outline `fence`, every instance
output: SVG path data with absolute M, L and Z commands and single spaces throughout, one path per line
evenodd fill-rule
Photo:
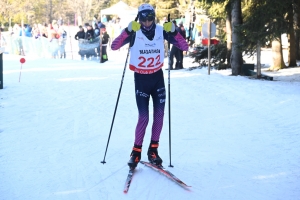
M 65 57 L 65 48 L 67 39 L 66 38 L 54 39 L 51 40 L 47 38 L 43 37 L 36 38 L 34 37 L 26 37 L 11 35 L 6 32 L 7 33 L 2 33 L 1 44 L 0 43 L 1 46 L 5 46 L 5 51 L 11 54 L 42 57 L 49 58 Z

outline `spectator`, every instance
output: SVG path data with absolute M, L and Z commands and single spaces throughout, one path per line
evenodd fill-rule
M 102 23 L 101 21 L 98 21 L 98 25 L 97 23 L 98 27 L 101 27 Z
M 30 25 L 27 25 L 26 29 L 25 27 L 25 36 L 28 37 L 32 37 L 32 32 L 31 34 L 32 30 L 32 27 Z
M 179 49 L 178 53 L 179 51 L 179 53 L 176 65 L 175 69 L 183 69 L 183 51 Z M 181 21 L 177 30 L 182 36 L 185 40 L 186 38 L 186 32 L 182 22 Z
M 20 30 L 20 34 L 18 35 L 22 36 L 23 34 L 24 31 L 24 36 L 28 37 L 32 37 L 32 32 L 31 34 L 32 28 L 31 29 L 30 25 L 24 24 L 24 25 L 23 29 Z
M 85 34 L 85 39 L 89 40 L 93 40 L 95 35 L 94 36 L 94 31 L 91 25 L 87 25 L 87 32 Z
M 113 25 L 114 23 L 111 21 L 112 22 L 108 23 L 107 30 L 106 30 L 110 38 L 109 43 L 110 48 L 111 46 L 111 41 L 113 41 L 115 37 L 114 30 L 115 32 Z M 107 49 L 110 50 L 110 49 L 111 48 Z
M 41 34 L 42 37 L 48 38 L 48 27 L 47 29 L 48 25 L 46 23 L 43 25 L 39 24 L 39 27 Z
M 168 43 L 165 39 L 164 42 L 164 48 L 165 46 L 164 51 L 164 56 L 165 58 L 168 57 Z M 163 17 L 163 18 L 160 23 L 160 25 L 164 26 L 163 25 L 163 24 L 168 22 L 167 17 Z
M 3 46 L 5 46 L 6 45 L 6 41 L 4 37 L 3 36 L 2 34 L 1 36 L 1 32 L 5 31 L 4 30 L 1 26 L 0 31 L 0 47 Z
M 52 25 L 53 24 L 48 24 L 47 33 L 47 39 L 48 37 L 51 43 L 52 39 L 55 39 L 56 33 Z
M 62 26 L 63 24 L 63 20 L 61 16 L 57 21 L 58 26 Z
M 80 30 L 76 33 L 75 38 L 76 40 L 81 39 L 85 39 L 85 32 L 82 26 L 80 24 L 79 29 Z
M 20 25 L 18 24 L 14 24 L 11 34 L 11 35 L 18 36 L 19 36 L 21 29 Z
M 100 20 L 104 23 L 107 23 L 107 19 L 106 15 L 103 15 L 102 18 L 102 20 Z
M 170 52 L 170 70 L 173 70 L 174 68 L 173 69 L 174 55 L 176 59 L 175 69 L 176 68 L 178 65 L 178 63 L 180 59 L 179 56 L 180 55 L 179 48 L 178 48 L 174 45 L 172 45 Z M 178 28 L 176 20 L 174 20 L 172 21 L 175 26 L 176 31 L 178 32 Z
M 66 44 L 67 37 L 67 33 L 64 29 L 63 26 L 60 26 L 58 31 L 60 35 L 58 43 L 59 45 L 59 52 L 60 58 L 66 58 L 65 46 Z
M 107 45 L 109 41 L 110 38 L 106 31 L 106 27 L 103 23 L 102 26 L 101 25 L 100 30 L 102 34 L 102 39 L 101 37 L 102 43 L 102 54 L 101 52 L 102 57 L 100 58 L 100 62 L 103 63 L 107 61 L 108 61 L 107 52 Z
M 56 20 L 53 20 L 52 25 L 54 32 L 53 30 L 54 34 L 54 38 L 56 39 L 59 39 L 61 35 L 61 33 L 59 29 L 59 26 Z
M 97 24 L 98 25 L 97 19 L 98 17 L 97 13 L 96 15 L 94 15 L 92 22 L 92 24 Z
M 122 30 L 122 26 L 120 20 L 122 20 L 118 17 L 116 20 L 116 22 L 114 28 L 114 32 L 116 35 L 121 34 L 123 29 Z
M 97 23 L 95 23 L 94 26 L 94 36 L 97 37 L 100 35 L 100 30 Z
M 186 39 L 188 44 L 189 44 L 190 36 L 191 27 L 189 23 L 186 23 L 184 27 L 185 31 Z
M 36 24 L 34 24 L 32 30 L 32 36 L 36 39 L 40 37 L 41 35 L 40 36 L 40 31 L 38 25 Z

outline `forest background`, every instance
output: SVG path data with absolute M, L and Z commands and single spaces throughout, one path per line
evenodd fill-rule
M 261 47 L 272 47 L 272 57 L 273 61 L 271 70 L 278 70 L 287 67 L 293 67 L 297 66 L 297 62 L 300 58 L 299 43 L 299 33 L 300 17 L 299 12 L 300 0 L 201 0 L 197 1 L 187 0 L 167 0 L 163 1 L 153 0 L 146 1 L 136 0 L 131 1 L 125 0 L 123 1 L 129 5 L 136 8 L 143 3 L 150 3 L 155 7 L 157 20 L 162 20 L 167 14 L 171 15 L 173 19 L 185 17 L 186 23 L 196 25 L 200 31 L 202 25 L 209 19 L 217 25 L 217 33 L 216 37 L 227 46 L 227 65 L 232 68 L 232 75 L 240 75 L 243 63 L 242 54 L 246 53 L 250 55 L 256 54 L 258 59 L 257 65 L 259 65 L 260 53 Z M 6 30 L 11 26 L 22 21 L 27 24 L 40 23 L 51 23 L 52 20 L 62 18 L 65 23 L 72 24 L 76 23 L 76 18 L 80 17 L 83 22 L 90 21 L 95 17 L 101 21 L 100 11 L 117 3 L 118 0 L 56 0 L 4 0 L 0 2 L 0 26 Z M 288 39 L 288 62 L 283 61 L 281 34 L 286 34 Z M 110 18 L 114 16 L 107 16 Z

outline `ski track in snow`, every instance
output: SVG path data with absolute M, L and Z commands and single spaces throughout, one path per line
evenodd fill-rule
M 300 126 L 299 122 L 300 82 L 251 80 L 246 77 L 229 76 L 231 70 L 213 71 L 208 76 L 206 68 L 189 71 L 185 70 L 171 71 L 171 85 L 172 159 L 173 168 L 169 168 L 168 123 L 168 104 L 166 104 L 164 128 L 161 135 L 159 152 L 164 161 L 164 166 L 192 188 L 187 191 L 157 172 L 141 164 L 137 168 L 128 193 L 124 194 L 123 189 L 128 170 L 127 164 L 133 143 L 137 114 L 134 96 L 134 86 L 133 73 L 127 68 L 124 81 L 105 164 L 100 163 L 103 159 L 126 57 L 125 52 L 114 53 L 108 51 L 110 61 L 102 65 L 95 61 L 36 59 L 29 57 L 23 66 L 21 80 L 19 84 L 20 65 L 18 56 L 4 55 L 4 89 L 0 91 L 0 200 L 81 199 L 199 199 L 230 200 L 234 199 L 295 200 L 300 198 Z M 143 145 L 142 161 L 147 159 L 146 152 L 150 138 L 152 119 L 150 119 Z M 164 69 L 166 89 L 168 87 L 168 73 Z M 186 58 L 186 65 L 192 65 Z

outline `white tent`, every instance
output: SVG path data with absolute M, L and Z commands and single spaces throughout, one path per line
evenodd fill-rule
M 115 4 L 108 8 L 101 10 L 101 16 L 104 15 L 137 15 L 138 11 L 138 9 L 130 6 L 123 2 L 124 1 L 119 1 L 119 2 Z

